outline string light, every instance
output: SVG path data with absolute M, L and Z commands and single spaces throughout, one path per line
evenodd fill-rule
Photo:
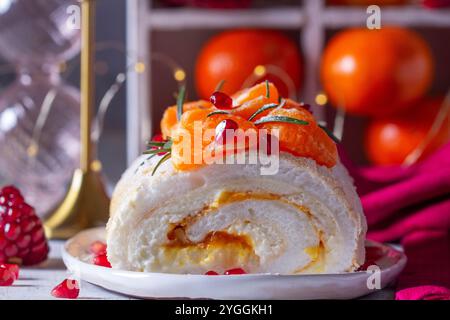
M 323 106 L 327 104 L 328 100 L 328 98 L 326 94 L 324 93 L 320 93 L 315 97 L 315 101 L 317 105 Z
M 134 67 L 135 71 L 138 73 L 144 73 L 146 68 L 145 64 L 142 62 L 137 62 Z
M 92 171 L 96 172 L 100 172 L 102 169 L 102 165 L 100 161 L 99 160 L 95 160 L 91 162 L 90 166 Z
M 254 68 L 254 73 L 256 76 L 261 77 L 265 75 L 266 73 L 266 67 L 262 65 L 259 65 Z
M 174 76 L 175 80 L 180 82 L 185 80 L 186 76 L 186 74 L 184 70 L 180 68 L 176 68 L 178 69 L 175 69 L 173 76 Z

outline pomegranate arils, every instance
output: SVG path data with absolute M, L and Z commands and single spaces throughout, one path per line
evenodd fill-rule
M 261 145 L 259 151 L 268 154 L 266 155 L 271 155 L 272 153 L 272 143 L 273 139 L 276 139 L 278 139 L 277 138 L 269 133 L 264 137 L 262 138 L 265 142 L 265 146 L 266 150 L 261 150 Z M 273 140 L 275 141 L 277 140 Z
M 13 274 L 16 280 L 19 278 L 19 266 L 15 264 L 8 264 L 0 263 L 0 269 L 6 269 Z
M 226 138 L 227 130 L 237 130 L 239 126 L 238 125 L 234 120 L 229 119 L 225 119 L 218 124 L 215 129 L 215 141 L 222 144 L 226 141 Z
M 236 268 L 228 270 L 223 274 L 228 275 L 237 275 L 246 274 L 246 271 L 241 268 Z
M 214 271 L 209 271 L 205 273 L 205 275 L 212 276 L 218 275 L 220 274 Z
M 111 268 L 111 265 L 107 258 L 106 254 L 100 254 L 102 255 L 98 255 L 93 258 L 93 263 L 96 265 L 104 267 Z
M 9 261 L 9 258 L 12 258 L 17 255 L 18 251 L 18 249 L 16 245 L 14 244 L 10 244 L 4 248 L 4 253 L 8 259 Z
M 106 244 L 100 241 L 96 241 L 91 244 L 89 249 L 91 253 L 95 254 L 96 255 L 105 255 L 107 251 L 107 247 Z
M 79 295 L 79 288 L 78 281 L 76 280 L 69 279 L 65 279 L 51 291 L 52 296 L 53 296 L 57 298 L 76 299 Z
M 212 94 L 210 98 L 210 102 L 217 108 L 223 110 L 228 110 L 233 108 L 233 101 L 231 97 L 224 93 L 219 91 L 217 91 Z
M 0 262 L 19 262 L 28 265 L 36 264 L 46 259 L 49 249 L 46 241 L 43 227 L 33 208 L 25 202 L 19 190 L 11 186 L 1 188 L 0 195 Z
M 14 223 L 7 223 L 4 227 L 4 233 L 7 239 L 11 241 L 15 241 L 19 236 L 21 232 L 20 226 L 19 226 Z
M 14 273 L 9 270 L 9 269 L 5 267 L 5 268 L 0 267 L 0 286 L 11 286 L 14 282 L 16 278 Z

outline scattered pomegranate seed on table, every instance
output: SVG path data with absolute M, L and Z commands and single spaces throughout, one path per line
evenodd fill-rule
M 14 274 L 16 281 L 19 277 L 19 266 L 15 264 L 12 264 L 0 263 L 0 269 L 6 269 L 10 272 Z
M 52 296 L 56 297 L 57 298 L 76 299 L 79 295 L 79 285 L 77 280 L 69 279 L 65 279 L 51 291 Z
M 212 94 L 210 98 L 210 102 L 217 108 L 223 110 L 228 110 L 233 108 L 233 101 L 231 97 L 224 93 L 219 91 L 217 91 Z
M 33 265 L 44 261 L 47 257 L 49 249 L 42 224 L 33 207 L 27 204 L 18 189 L 12 186 L 7 186 L 0 190 L 0 262 L 17 262 L 24 265 Z
M 209 271 L 205 273 L 205 275 L 212 276 L 218 275 L 220 274 L 214 271 Z
M 226 273 L 223 274 L 228 275 L 237 275 L 246 274 L 246 271 L 241 268 L 233 268 L 235 269 L 230 269 L 224 272 Z
M 8 269 L 6 268 L 1 268 L 0 266 L 0 287 L 3 286 L 11 286 L 14 282 L 16 278 L 15 279 L 15 274 Z
M 226 141 L 226 130 L 237 130 L 239 126 L 238 125 L 234 120 L 229 119 L 225 119 L 218 124 L 215 129 L 215 141 L 222 144 Z

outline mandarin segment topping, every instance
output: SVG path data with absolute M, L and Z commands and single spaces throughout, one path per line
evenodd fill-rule
M 224 144 L 226 129 L 241 130 L 254 130 L 259 139 L 259 129 L 266 129 L 265 137 L 260 137 L 269 141 L 273 138 L 273 130 L 279 130 L 278 138 L 281 151 L 290 153 L 296 156 L 307 157 L 315 160 L 318 164 L 333 167 L 337 161 L 337 149 L 334 141 L 324 129 L 318 125 L 312 114 L 309 111 L 310 105 L 302 103 L 298 103 L 290 99 L 281 98 L 276 87 L 271 82 L 264 82 L 239 92 L 230 97 L 219 91 L 214 92 L 211 97 L 211 103 L 203 100 L 182 104 L 183 113 L 178 122 L 177 117 L 177 106 L 172 106 L 165 111 L 161 124 L 161 128 L 164 139 L 171 139 L 170 153 L 165 155 L 166 160 L 170 157 L 175 168 L 182 171 L 192 170 L 209 163 L 210 159 L 221 152 L 226 155 L 243 151 L 241 146 L 232 146 L 234 150 L 229 150 L 228 142 Z M 252 142 L 245 139 L 245 150 L 252 146 Z M 268 154 L 272 154 L 272 150 L 268 150 Z M 206 134 L 208 130 L 213 134 Z M 191 147 L 186 149 L 186 145 Z

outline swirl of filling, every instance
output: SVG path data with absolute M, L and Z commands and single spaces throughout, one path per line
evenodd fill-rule
M 220 273 L 228 269 L 239 267 L 250 273 L 276 273 L 283 274 L 352 272 L 363 262 L 366 225 L 359 200 L 348 174 L 341 164 L 328 168 L 317 164 L 314 160 L 281 153 L 278 174 L 271 176 L 260 176 L 259 165 L 209 165 L 194 171 L 182 172 L 175 170 L 170 161 L 164 163 L 154 176 L 150 175 L 158 157 L 146 161 L 142 156 L 125 173 L 117 186 L 112 199 L 110 220 L 107 227 L 108 258 L 114 268 L 137 271 L 200 274 L 212 269 Z

